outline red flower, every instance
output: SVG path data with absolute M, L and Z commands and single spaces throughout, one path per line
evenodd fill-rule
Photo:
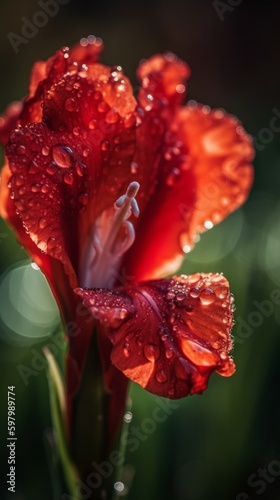
M 125 392 L 126 382 L 118 370 L 150 391 L 165 397 L 178 398 L 205 390 L 212 371 L 231 376 L 236 368 L 228 353 L 231 349 L 232 301 L 227 280 L 220 274 L 200 274 L 161 279 L 177 270 L 181 263 L 183 254 L 192 248 L 197 235 L 220 221 L 244 202 L 252 183 L 253 174 L 250 163 L 253 157 L 251 140 L 235 117 L 201 105 L 181 106 L 185 95 L 185 82 L 190 73 L 188 66 L 171 54 L 157 55 L 141 63 L 137 73 L 141 83 L 137 104 L 131 85 L 119 67 L 110 68 L 96 62 L 101 46 L 101 41 L 90 36 L 88 41 L 69 49 L 63 49 L 46 62 L 38 62 L 32 70 L 29 94 L 15 118 L 2 120 L 2 138 L 7 137 L 7 130 L 17 122 L 6 147 L 8 162 L 4 168 L 2 178 L 1 212 L 17 233 L 18 238 L 45 274 L 56 297 L 69 330 L 69 322 L 79 326 L 79 335 L 70 336 L 69 389 L 72 395 L 77 391 L 95 320 L 97 324 L 107 388 Z M 80 296 L 91 315 L 79 307 Z

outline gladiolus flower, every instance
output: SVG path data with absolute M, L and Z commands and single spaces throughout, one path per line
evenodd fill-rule
M 190 252 L 198 234 L 218 223 L 246 200 L 253 178 L 251 163 L 253 156 L 252 141 L 236 118 L 221 111 L 194 104 L 183 105 L 190 69 L 173 54 L 156 55 L 141 63 L 137 73 L 141 86 L 136 100 L 130 83 L 119 66 L 111 68 L 96 62 L 102 47 L 100 39 L 90 37 L 80 45 L 62 49 L 46 62 L 37 62 L 32 70 L 29 94 L 12 118 L 3 116 L 0 133 L 3 142 L 9 136 L 6 151 L 7 160 L 2 173 L 1 212 L 15 231 L 19 240 L 47 277 L 67 325 L 78 324 L 79 332 L 75 337 L 69 334 L 68 387 L 70 398 L 77 392 L 94 327 L 98 336 L 106 386 L 109 392 L 125 393 L 127 377 L 159 396 L 177 398 L 204 391 L 212 371 L 228 377 L 236 370 L 231 356 L 232 300 L 227 280 L 220 274 L 200 274 L 163 278 L 178 271 L 185 253 Z M 116 402 L 111 405 L 111 415 L 116 409 Z

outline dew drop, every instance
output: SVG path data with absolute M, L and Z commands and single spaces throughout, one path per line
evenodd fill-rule
M 104 152 L 108 151 L 109 147 L 109 142 L 106 140 L 104 140 L 101 144 L 101 150 Z
M 47 245 L 45 241 L 41 240 L 39 241 L 38 241 L 37 245 L 39 249 L 43 252 L 46 252 L 47 248 Z
M 73 112 L 76 108 L 76 103 L 75 99 L 68 97 L 70 98 L 67 98 L 64 104 L 64 106 L 65 110 L 69 112 Z
M 129 357 L 129 348 L 128 350 L 129 345 L 130 344 L 126 343 L 125 342 L 123 350 L 125 357 Z
M 29 164 L 28 173 L 32 175 L 33 174 L 37 173 L 38 171 L 38 165 L 35 161 L 31 160 Z
M 51 164 L 46 168 L 46 172 L 51 175 L 55 175 L 54 174 L 56 171 L 56 169 L 54 165 L 52 164 Z
M 63 168 L 68 168 L 72 166 L 73 158 L 73 151 L 67 146 L 54 146 L 52 149 L 52 156 L 55 163 L 58 167 Z
M 82 163 L 78 162 L 76 165 L 76 170 L 77 174 L 81 177 L 83 177 L 85 169 L 86 169 L 86 166 Z
M 95 119 L 91 119 L 88 124 L 89 129 L 92 130 L 96 128 L 97 124 L 97 120 Z
M 128 114 L 130 115 L 126 115 L 124 119 L 124 127 L 126 128 L 130 128 L 135 125 L 136 121 L 136 118 L 134 114 Z
M 165 370 L 164 369 L 160 369 L 162 370 L 157 371 L 156 375 L 156 379 L 159 383 L 163 383 L 167 381 L 167 375 Z
M 169 359 L 173 357 L 174 352 L 172 348 L 167 348 L 165 351 L 165 355 L 167 359 Z
M 154 362 L 157 361 L 160 355 L 160 350 L 157 345 L 152 344 L 148 344 L 144 346 L 144 354 L 146 358 L 150 361 Z
M 47 246 L 48 250 L 52 250 L 56 245 L 56 239 L 54 237 L 50 237 L 47 241 Z
M 213 224 L 214 225 L 212 221 L 208 220 L 207 219 L 204 223 L 204 225 L 205 229 L 209 229 L 213 228 Z
M 80 135 L 80 131 L 79 127 L 74 127 L 73 129 L 73 133 L 75 136 L 79 136 Z
M 48 156 L 49 152 L 50 152 L 50 148 L 47 146 L 43 146 L 41 152 L 43 156 Z
M 88 157 L 90 153 L 90 149 L 89 148 L 85 148 L 84 150 L 83 148 L 82 154 L 84 158 L 87 158 Z
M 73 175 L 72 173 L 68 172 L 64 174 L 63 179 L 64 183 L 68 185 L 73 185 L 74 180 Z
M 26 190 L 26 186 L 23 186 L 19 188 L 18 192 L 21 197 L 24 193 L 25 195 Z
M 107 112 L 105 120 L 108 124 L 115 124 L 119 119 L 119 114 L 116 110 L 112 109 Z
M 176 301 L 181 302 L 182 302 L 186 299 L 186 295 L 183 293 L 179 293 L 176 297 Z
M 26 149 L 25 146 L 21 145 L 17 147 L 17 153 L 23 155 L 26 153 Z
M 209 305 L 213 303 L 216 299 L 216 295 L 214 291 L 210 288 L 206 288 L 202 290 L 201 291 L 199 297 L 200 300 L 203 305 Z
M 128 411 L 126 412 L 125 413 L 123 417 L 124 422 L 126 423 L 130 423 L 132 420 L 133 416 L 132 412 Z
M 132 161 L 130 165 L 131 171 L 132 174 L 136 174 L 138 170 L 138 164 L 136 162 Z
M 166 298 L 167 300 L 171 300 L 175 298 L 175 294 L 174 293 L 169 291 L 168 293 L 167 291 Z
M 47 225 L 48 223 L 46 219 L 45 218 L 41 218 L 39 221 L 39 227 L 40 229 L 44 229 Z
M 33 184 L 31 187 L 31 192 L 36 193 L 41 191 L 41 188 L 39 184 Z
M 190 290 L 190 295 L 192 298 L 196 298 L 199 297 L 200 292 L 199 288 L 195 287 Z
M 124 483 L 120 481 L 118 481 L 114 484 L 114 488 L 118 493 L 122 493 L 124 491 L 125 487 Z
M 175 314 L 173 313 L 169 316 L 168 320 L 170 324 L 174 324 L 175 320 Z
M 97 108 L 100 113 L 104 113 L 108 111 L 109 110 L 109 106 L 105 101 L 101 101 L 98 105 Z

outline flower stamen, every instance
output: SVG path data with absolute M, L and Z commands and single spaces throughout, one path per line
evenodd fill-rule
M 113 207 L 104 211 L 98 218 L 95 223 L 87 240 L 80 264 L 80 286 L 90 288 L 108 288 L 113 286 L 117 274 L 121 259 L 125 252 L 130 248 L 134 241 L 135 237 L 135 232 L 133 223 L 128 220 L 131 215 L 138 217 L 140 212 L 137 202 L 135 198 L 140 186 L 138 182 L 131 182 L 128 187 L 126 193 L 117 199 Z

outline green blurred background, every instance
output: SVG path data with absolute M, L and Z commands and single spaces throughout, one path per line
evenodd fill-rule
M 71 0 L 59 8 L 59 12 L 26 44 L 20 44 L 16 55 L 6 35 L 10 32 L 21 34 L 23 16 L 30 20 L 40 8 L 37 1 L 0 0 L 1 44 L 0 111 L 10 102 L 25 95 L 31 66 L 37 60 L 46 58 L 62 45 L 69 45 L 92 33 L 104 39 L 105 49 L 102 61 L 110 65 L 120 64 L 136 86 L 135 71 L 139 60 L 155 53 L 170 50 L 189 63 L 192 70 L 188 97 L 213 107 L 220 107 L 237 115 L 258 143 L 255 162 L 256 176 L 254 187 L 247 204 L 218 226 L 202 236 L 195 249 L 186 258 L 182 272 L 211 271 L 225 272 L 236 299 L 235 356 L 238 371 L 230 380 L 213 375 L 208 389 L 202 396 L 194 396 L 182 400 L 163 423 L 158 423 L 155 429 L 141 441 L 137 450 L 126 455 L 127 500 L 254 500 L 258 498 L 276 500 L 280 498 L 279 388 L 280 306 L 271 301 L 272 292 L 280 289 L 280 205 L 279 133 L 271 130 L 271 120 L 276 115 L 278 130 L 280 125 L 279 24 L 280 6 L 273 2 L 174 0 L 143 0 L 139 2 L 101 0 Z M 1 481 L 1 499 L 32 500 L 51 500 L 53 496 L 45 442 L 51 426 L 46 375 L 41 356 L 36 359 L 41 369 L 23 380 L 18 366 L 32 367 L 32 361 L 45 343 L 54 346 L 56 342 L 54 336 L 58 330 L 58 314 L 39 271 L 31 267 L 27 257 L 4 222 L 0 220 L 0 296 L 1 324 L 0 377 Z M 6 482 L 7 464 L 6 432 L 7 424 L 7 385 L 16 385 L 16 423 L 17 433 L 16 494 L 7 494 Z M 139 427 L 158 405 L 156 397 L 133 385 L 132 390 L 132 424 Z M 261 302 L 267 308 L 260 313 Z

